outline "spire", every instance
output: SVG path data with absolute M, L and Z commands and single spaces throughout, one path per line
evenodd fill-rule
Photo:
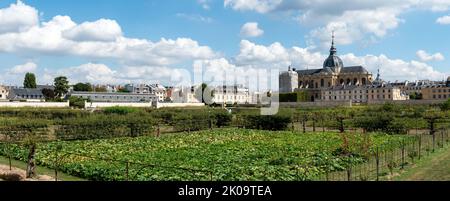
M 330 55 L 336 55 L 337 50 L 335 46 L 335 32 L 333 29 L 332 34 L 332 44 L 330 50 Z
M 376 80 L 379 81 L 380 81 L 381 78 L 380 73 L 380 69 L 378 69 L 377 77 Z

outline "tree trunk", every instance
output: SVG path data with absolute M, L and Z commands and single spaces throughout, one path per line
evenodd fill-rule
M 35 176 L 36 176 L 35 169 L 36 168 L 35 164 L 35 160 L 36 144 L 32 144 L 31 146 L 30 144 L 30 149 L 29 151 L 27 167 L 26 172 L 26 178 L 31 178 Z

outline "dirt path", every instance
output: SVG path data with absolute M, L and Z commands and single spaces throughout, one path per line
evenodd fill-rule
M 52 177 L 45 175 L 39 175 L 35 178 L 31 179 L 25 179 L 26 175 L 26 171 L 18 168 L 13 167 L 11 171 L 9 167 L 9 166 L 0 164 L 0 181 L 7 180 L 6 178 L 9 177 L 13 177 L 21 181 L 52 181 L 56 180 Z
M 425 159 L 409 170 L 401 175 L 397 180 L 410 181 L 450 181 L 450 147 L 448 147 L 438 151 L 438 153 L 434 154 L 429 158 Z

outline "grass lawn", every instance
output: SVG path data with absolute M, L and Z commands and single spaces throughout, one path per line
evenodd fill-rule
M 83 179 L 65 174 L 61 172 L 58 172 L 58 180 L 67 181 L 85 181 L 87 180 Z M 55 174 L 54 170 L 50 169 L 40 166 L 39 165 L 36 169 L 38 175 L 46 175 L 54 177 L 54 173 Z M 21 161 L 14 160 L 13 159 L 11 163 L 13 167 L 14 167 L 26 170 L 26 163 Z M 8 158 L 1 156 L 0 157 L 0 164 L 7 165 L 9 165 L 9 161 Z
M 432 154 L 421 160 L 416 164 L 414 166 L 407 169 L 400 175 L 394 178 L 394 180 L 399 181 L 450 181 L 450 146 L 445 147 L 445 148 L 437 150 L 437 152 Z

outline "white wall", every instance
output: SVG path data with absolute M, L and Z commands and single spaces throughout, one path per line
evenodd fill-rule
M 16 107 L 14 108 L 22 107 L 26 107 L 45 108 L 59 108 L 70 107 L 70 105 L 68 101 L 66 102 L 0 102 L 0 107 Z
M 157 108 L 168 108 L 173 107 L 171 108 L 176 107 L 202 107 L 206 105 L 203 103 L 159 103 L 159 101 L 156 105 Z
M 85 108 L 97 108 L 116 107 L 137 107 L 142 108 L 147 107 L 151 107 L 153 106 L 152 103 L 148 102 L 149 103 L 136 103 L 128 102 L 130 103 L 124 102 L 85 102 Z

